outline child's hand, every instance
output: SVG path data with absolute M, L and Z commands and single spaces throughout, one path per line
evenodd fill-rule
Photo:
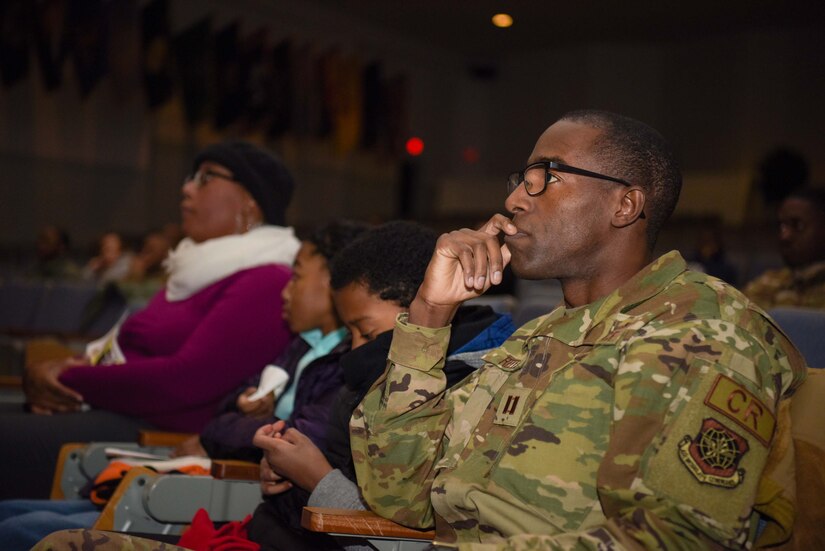
M 265 418 L 272 417 L 274 410 L 274 395 L 269 393 L 258 400 L 251 401 L 247 398 L 257 390 L 253 387 L 248 387 L 242 394 L 238 396 L 236 403 L 237 408 L 246 416 L 258 418 Z

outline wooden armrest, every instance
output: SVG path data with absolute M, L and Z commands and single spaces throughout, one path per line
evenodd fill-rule
M 424 540 L 433 540 L 436 533 L 432 530 L 419 530 L 406 527 L 377 515 L 370 511 L 363 511 L 314 507 L 304 507 L 302 514 L 302 526 L 311 531 L 367 537 L 379 537 Z
M 260 481 L 260 469 L 258 464 L 245 461 L 231 460 L 213 460 L 210 471 L 211 476 L 217 479 L 237 480 Z
M 66 346 L 54 339 L 35 339 L 26 343 L 24 364 L 28 366 L 50 360 L 56 360 L 68 358 L 79 355 L 76 351 Z
M 22 388 L 22 376 L 16 375 L 0 375 L 0 388 Z
M 168 446 L 173 447 L 196 435 L 191 433 L 181 433 L 158 431 L 140 430 L 138 438 L 138 443 L 142 446 Z

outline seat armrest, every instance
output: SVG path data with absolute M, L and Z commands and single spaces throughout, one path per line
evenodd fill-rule
M 324 532 L 336 535 L 344 535 L 359 536 L 365 538 L 379 537 L 412 540 L 433 540 L 436 533 L 432 530 L 419 530 L 406 527 L 377 515 L 370 511 L 324 508 L 307 506 L 303 508 L 302 517 L 302 525 L 305 529 L 316 532 Z
M 174 447 L 180 444 L 184 441 L 195 435 L 191 433 L 183 433 L 145 430 L 140 430 L 138 438 L 139 445 L 144 446 L 155 446 Z
M 150 469 L 143 467 L 134 467 L 127 472 L 106 504 L 100 515 L 93 526 L 94 529 L 101 530 L 116 530 L 119 528 L 116 524 L 116 514 L 117 508 L 120 502 L 128 492 L 134 480 L 140 477 L 157 477 L 158 473 Z
M 257 481 L 256 482 L 260 480 L 260 469 L 258 464 L 246 461 L 230 460 L 213 460 L 210 471 L 211 476 L 217 479 Z
M 27 342 L 25 346 L 24 364 L 28 366 L 50 360 L 60 360 L 70 358 L 78 355 L 78 352 L 54 339 L 50 338 L 34 339 Z
M 78 453 L 89 444 L 73 442 L 74 443 L 65 443 L 61 446 L 56 464 L 50 496 L 50 499 L 56 500 L 59 499 L 67 499 L 61 484 L 63 477 L 63 473 L 70 456 L 74 453 Z

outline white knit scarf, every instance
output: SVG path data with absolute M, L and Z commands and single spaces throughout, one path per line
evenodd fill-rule
M 215 238 L 198 243 L 188 238 L 183 239 L 175 250 L 171 251 L 164 264 L 169 274 L 169 278 L 166 285 L 166 298 L 170 301 L 184 300 L 208 286 L 224 278 L 246 269 L 269 264 L 291 265 L 300 246 L 292 228 L 267 225 L 253 229 L 246 233 Z

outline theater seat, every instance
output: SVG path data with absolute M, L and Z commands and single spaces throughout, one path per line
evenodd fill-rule
M 769 310 L 768 313 L 789 337 L 805 358 L 810 367 L 825 368 L 825 311 L 804 308 L 782 307 Z

